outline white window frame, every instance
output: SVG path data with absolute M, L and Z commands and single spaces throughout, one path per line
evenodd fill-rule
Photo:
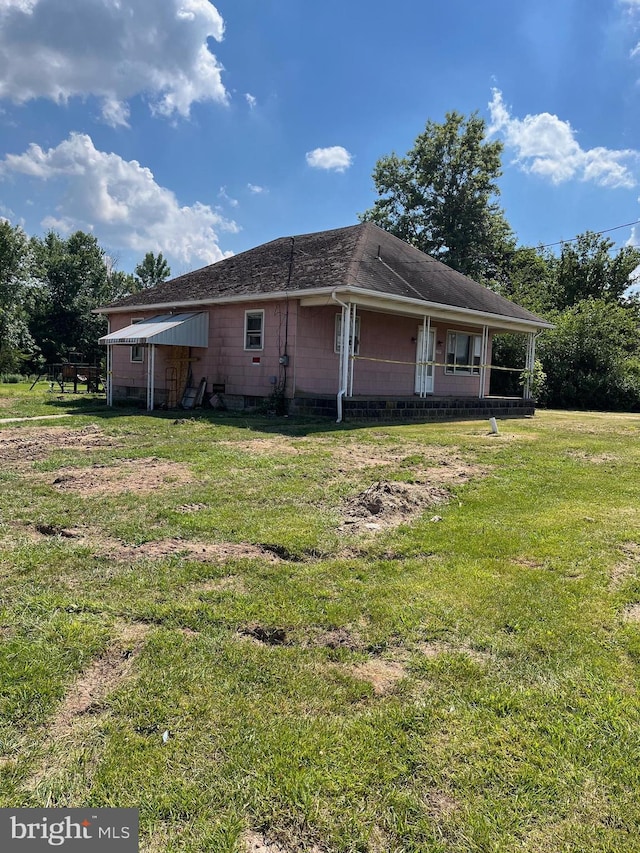
M 335 316 L 334 351 L 335 353 L 340 354 L 342 342 L 342 314 L 338 312 Z M 360 349 L 360 316 L 356 316 L 355 321 L 355 341 L 354 354 L 358 356 Z M 351 338 L 349 341 L 349 349 L 351 346 Z
M 254 352 L 264 350 L 264 325 L 265 313 L 264 309 L 245 310 L 244 321 L 244 350 Z M 259 333 L 255 330 L 250 330 L 248 326 L 250 318 L 254 319 L 260 316 L 260 326 Z M 259 334 L 259 341 L 258 345 L 249 344 L 250 335 L 254 338 Z
M 446 335 L 445 372 L 448 375 L 455 375 L 459 374 L 476 376 L 480 375 L 482 357 L 482 343 L 483 339 L 482 335 L 469 332 L 465 332 L 456 330 L 448 330 Z M 463 336 L 469 339 L 468 348 L 467 352 L 470 354 L 465 361 L 459 363 L 455 360 L 458 352 L 458 338 Z M 450 355 L 453 355 L 454 361 L 450 362 Z
M 144 353 L 145 347 L 139 344 L 135 344 L 130 346 L 130 359 L 131 363 L 144 363 Z M 144 318 L 131 318 L 130 325 L 133 325 L 144 321 Z

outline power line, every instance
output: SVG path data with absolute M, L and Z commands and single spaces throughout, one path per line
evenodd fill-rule
M 596 232 L 592 232 L 595 236 L 599 236 L 603 234 L 607 233 L 638 224 L 640 224 L 640 220 L 636 220 L 631 222 L 605 229 Z M 539 245 L 535 248 L 547 248 L 559 245 L 563 245 L 566 243 L 572 243 L 579 239 L 579 234 L 578 236 L 564 240 L 560 240 L 552 243 Z

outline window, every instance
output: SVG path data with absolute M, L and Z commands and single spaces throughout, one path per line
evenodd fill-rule
M 263 345 L 264 310 L 256 311 L 245 311 L 245 350 L 263 350 Z
M 144 347 L 141 345 L 132 345 L 130 349 L 130 358 L 131 362 L 140 363 L 144 362 Z M 143 322 L 144 318 L 131 318 L 131 325 Z
M 336 314 L 335 321 L 335 331 L 334 350 L 337 354 L 341 352 L 342 338 L 342 314 Z M 359 354 L 360 338 L 360 317 L 356 316 L 355 321 L 355 331 L 354 354 Z M 351 338 L 349 342 L 349 347 L 351 347 Z
M 469 374 L 478 375 L 480 370 L 482 347 L 482 336 L 459 332 L 447 332 L 446 374 Z

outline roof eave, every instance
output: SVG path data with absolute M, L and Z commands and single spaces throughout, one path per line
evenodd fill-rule
M 238 294 L 231 296 L 219 296 L 206 299 L 194 299 L 111 307 L 107 306 L 93 309 L 93 313 L 102 314 L 118 314 L 154 310 L 177 310 L 189 307 L 248 302 L 281 300 L 286 298 L 327 297 L 327 305 L 331 302 L 332 293 L 364 297 L 382 302 L 392 303 L 408 307 L 419 308 L 421 313 L 426 313 L 430 310 L 442 313 L 453 314 L 471 320 L 487 321 L 496 326 L 517 330 L 551 329 L 554 325 L 540 318 L 530 320 L 523 318 L 513 318 L 506 315 L 497 314 L 440 303 L 392 294 L 387 294 L 348 284 L 341 284 L 332 286 L 280 291 L 269 293 Z

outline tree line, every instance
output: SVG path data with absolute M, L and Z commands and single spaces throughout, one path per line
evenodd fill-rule
M 405 156 L 387 155 L 379 159 L 372 174 L 378 198 L 359 218 L 372 222 L 553 323 L 555 328 L 540 335 L 537 345 L 538 359 L 535 380 L 538 402 L 552 407 L 585 408 L 640 411 L 640 293 L 632 287 L 640 280 L 640 250 L 629 246 L 616 250 L 613 240 L 589 231 L 556 247 L 520 246 L 498 202 L 503 143 L 488 139 L 485 121 L 476 114 L 466 117 L 451 111 L 442 124 L 430 120 Z M 522 336 L 502 335 L 494 340 L 492 363 L 510 367 L 524 363 L 524 341 Z M 496 371 L 492 372 L 492 393 L 518 394 L 518 374 Z
M 99 337 L 106 333 L 106 319 L 101 315 L 92 314 L 92 310 L 124 296 L 158 284 L 170 275 L 170 268 L 163 256 L 148 252 L 131 275 L 116 269 L 94 235 L 78 231 L 65 239 L 51 231 L 43 237 L 28 237 L 20 227 L 1 219 L 0 224 L 0 373 L 39 373 L 45 365 L 67 361 L 97 363 L 104 354 L 98 343 Z

